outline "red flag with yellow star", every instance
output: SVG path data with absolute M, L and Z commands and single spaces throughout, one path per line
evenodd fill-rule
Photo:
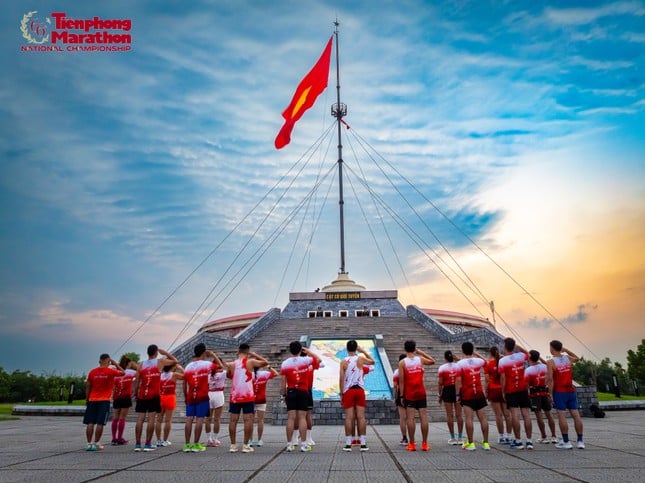
M 306 76 L 302 79 L 297 88 L 290 103 L 282 114 L 285 121 L 275 140 L 275 145 L 276 149 L 281 149 L 289 143 L 292 130 L 296 122 L 301 118 L 305 111 L 312 107 L 318 96 L 327 88 L 331 55 L 331 51 L 333 35 L 332 34 L 320 58 Z

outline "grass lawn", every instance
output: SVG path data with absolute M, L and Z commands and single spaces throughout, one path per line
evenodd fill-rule
M 597 392 L 598 400 L 602 402 L 617 401 L 645 400 L 645 396 L 621 395 L 621 398 L 617 398 L 614 393 L 609 393 Z

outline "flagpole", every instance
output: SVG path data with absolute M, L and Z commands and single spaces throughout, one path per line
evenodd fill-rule
M 332 105 L 331 114 L 337 119 L 338 149 L 338 161 L 339 195 L 340 240 L 340 260 L 341 264 L 339 273 L 346 274 L 345 263 L 344 230 L 344 214 L 343 183 L 343 167 L 342 150 L 341 127 L 341 120 L 347 113 L 347 105 L 340 103 L 340 86 L 339 63 L 339 53 L 338 30 L 339 23 L 337 19 L 334 23 L 335 27 L 334 35 L 336 39 L 336 56 L 337 100 L 336 104 Z

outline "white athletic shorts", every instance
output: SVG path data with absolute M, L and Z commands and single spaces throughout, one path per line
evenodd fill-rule
M 215 409 L 224 406 L 224 392 L 222 391 L 209 391 L 210 410 L 211 409 Z
M 265 403 L 261 404 L 255 404 L 255 411 L 261 411 L 266 412 L 266 408 L 267 404 Z

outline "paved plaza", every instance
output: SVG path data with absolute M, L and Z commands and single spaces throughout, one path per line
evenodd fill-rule
M 315 450 L 307 453 L 285 453 L 284 427 L 266 426 L 263 446 L 251 454 L 228 453 L 228 437 L 222 438 L 223 446 L 200 453 L 182 453 L 183 424 L 175 423 L 171 434 L 172 446 L 149 453 L 134 453 L 132 444 L 125 446 L 106 446 L 102 452 L 85 452 L 84 427 L 78 417 L 25 416 L 18 420 L 0 422 L 0 482 L 183 482 L 221 481 L 232 482 L 402 482 L 570 482 L 645 481 L 645 411 L 609 411 L 604 419 L 584 418 L 586 450 L 558 450 L 552 445 L 537 445 L 533 451 L 517 450 L 494 444 L 491 451 L 466 452 L 459 447 L 446 445 L 448 435 L 445 423 L 430 423 L 430 452 L 408 452 L 399 443 L 400 436 L 398 426 L 369 426 L 368 431 L 369 451 L 361 453 L 356 447 L 351 453 L 343 452 L 343 429 L 338 426 L 319 426 L 314 429 Z M 125 435 L 132 438 L 134 426 L 129 420 Z M 498 434 L 491 423 L 491 440 L 496 441 Z M 102 442 L 109 442 L 109 425 Z M 476 425 L 475 439 L 481 439 Z

